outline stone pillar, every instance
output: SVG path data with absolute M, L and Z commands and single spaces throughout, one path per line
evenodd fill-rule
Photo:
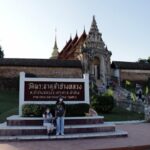
M 150 122 L 150 105 L 145 105 L 144 109 L 145 119 L 147 122 Z
M 100 77 L 102 82 L 105 84 L 106 84 L 106 63 L 105 65 L 104 57 L 102 56 L 100 56 L 100 73 L 101 77 Z
M 89 73 L 90 71 L 89 72 L 90 67 L 89 64 L 88 59 L 85 53 L 83 55 L 82 66 L 83 64 L 84 73 Z

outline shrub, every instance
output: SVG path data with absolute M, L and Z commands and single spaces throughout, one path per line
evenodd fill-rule
M 110 113 L 113 109 L 115 105 L 115 101 L 113 97 L 111 96 L 106 96 L 96 95 L 98 96 L 94 96 L 92 102 L 93 100 L 92 105 L 97 112 L 100 113 Z
M 55 113 L 55 106 L 54 104 L 48 105 L 32 104 L 25 104 L 21 107 L 23 107 L 22 110 L 22 116 L 27 117 L 41 117 L 43 113 L 47 107 L 50 108 L 53 115 L 54 117 Z M 74 117 L 77 116 L 85 116 L 85 112 L 86 114 L 89 110 L 89 104 L 81 103 L 83 104 L 66 104 L 66 116 Z
M 35 74 L 29 73 L 25 73 L 25 77 L 37 77 Z
M 89 105 L 87 104 L 70 104 L 66 105 L 66 116 L 73 116 L 71 117 L 75 116 L 73 117 L 78 116 L 85 116 L 85 112 L 86 114 L 89 110 Z

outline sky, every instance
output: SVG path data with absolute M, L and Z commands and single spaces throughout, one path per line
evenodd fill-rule
M 140 58 L 148 58 L 150 55 L 150 0 L 0 0 L 0 44 L 4 52 L 6 58 L 44 58 L 46 59 L 50 57 L 54 45 L 55 35 L 56 31 L 57 40 L 59 51 L 61 51 L 67 41 L 69 40 L 70 36 L 75 37 L 76 32 L 81 35 L 85 27 L 85 29 L 88 34 L 91 24 L 93 14 L 95 16 L 99 30 L 102 34 L 102 37 L 109 50 L 113 53 L 111 59 L 113 61 L 136 61 Z

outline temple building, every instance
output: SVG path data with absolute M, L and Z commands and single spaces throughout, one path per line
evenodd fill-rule
M 109 81 L 111 76 L 110 61 L 111 53 L 107 48 L 102 38 L 102 34 L 100 33 L 96 23 L 95 16 L 93 16 L 93 18 L 90 29 L 88 34 L 87 35 L 84 29 L 83 33 L 78 37 L 77 33 L 73 39 L 71 37 L 69 40 L 61 51 L 58 55 L 57 59 L 66 60 L 77 60 L 81 61 L 83 74 L 84 73 L 89 73 L 91 81 L 96 83 L 98 87 L 101 83 L 108 84 Z M 53 50 L 52 57 L 53 59 L 53 54 L 55 50 Z M 56 41 L 55 44 L 56 46 Z

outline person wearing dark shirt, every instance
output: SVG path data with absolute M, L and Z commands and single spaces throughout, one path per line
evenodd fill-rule
M 65 109 L 65 102 L 64 104 L 63 99 L 61 96 L 56 103 L 55 113 L 56 121 L 56 135 L 60 135 L 58 134 L 64 135 L 64 120 L 66 109 L 65 111 L 66 107 Z

